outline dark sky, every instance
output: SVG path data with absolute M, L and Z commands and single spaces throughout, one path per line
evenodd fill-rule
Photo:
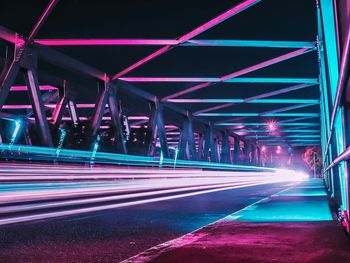
M 180 0 L 176 1 L 152 0 L 101 0 L 97 1 L 85 0 L 61 0 L 36 38 L 165 38 L 174 39 L 181 36 L 225 11 L 241 1 L 225 0 Z M 315 41 L 317 33 L 315 0 L 262 0 L 262 1 L 219 25 L 196 37 L 198 39 L 230 39 Z M 291 51 L 287 49 L 212 47 L 178 47 L 127 74 L 127 76 L 183 77 L 219 77 Z M 118 72 L 159 48 L 152 46 L 116 47 L 57 47 L 57 49 L 111 74 Z M 45 7 L 48 1 L 30 0 L 1 0 L 0 24 L 26 36 Z M 315 51 L 246 75 L 243 77 L 287 77 L 318 78 L 317 55 Z M 243 98 L 289 86 L 291 84 L 220 84 L 183 96 L 187 98 Z M 137 86 L 161 97 L 194 85 L 195 83 L 141 83 Z M 304 90 L 289 93 L 287 98 L 319 98 L 318 85 Z M 229 107 L 223 111 L 262 111 L 275 107 L 276 105 L 255 106 L 247 105 Z M 43 63 L 41 67 L 57 74 L 68 74 Z M 209 105 L 182 105 L 193 111 L 203 108 Z M 5 50 L 0 43 L 2 57 Z M 286 94 L 274 98 L 286 98 Z M 318 110 L 316 106 L 309 111 Z

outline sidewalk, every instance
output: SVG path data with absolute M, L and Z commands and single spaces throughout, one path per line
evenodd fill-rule
M 321 180 L 311 180 L 297 185 L 262 200 L 221 220 L 182 237 L 154 247 L 124 262 L 182 262 L 244 262 L 248 263 L 257 262 L 350 262 L 350 243 L 345 236 L 337 222 L 333 220 L 327 201 L 327 196 Z

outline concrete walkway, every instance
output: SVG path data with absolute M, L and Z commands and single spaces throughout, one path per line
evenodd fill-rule
M 259 201 L 225 218 L 182 237 L 152 248 L 136 256 L 125 261 L 126 262 L 221 262 L 326 262 L 350 262 L 350 243 L 339 225 L 333 218 L 327 202 L 327 196 L 321 180 L 309 180 L 301 183 Z

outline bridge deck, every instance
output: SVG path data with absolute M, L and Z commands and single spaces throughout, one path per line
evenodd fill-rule
M 321 181 L 317 180 L 311 180 L 286 189 L 261 200 L 214 223 L 204 227 L 192 233 L 150 249 L 128 260 L 128 262 L 264 262 L 347 262 L 350 255 L 350 251 L 348 241 L 333 218 L 327 202 L 327 197 Z

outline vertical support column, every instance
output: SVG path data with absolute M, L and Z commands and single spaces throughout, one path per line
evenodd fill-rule
M 244 162 L 245 164 L 249 164 L 249 153 L 248 144 L 245 140 L 244 142 L 244 146 L 243 150 L 244 158 Z
M 188 130 L 189 132 L 188 125 L 188 119 L 186 118 L 183 122 L 180 131 L 180 137 L 178 147 L 178 159 L 185 159 L 185 157 L 189 158 L 186 155 L 186 149 L 188 146 L 188 135 L 189 137 Z
M 96 137 L 99 130 L 106 106 L 106 105 L 108 101 L 108 86 L 104 82 L 102 88 L 100 85 L 100 87 L 96 103 L 95 104 L 94 112 L 93 112 L 89 125 L 89 130 L 88 134 L 89 138 L 89 142 L 93 141 L 95 137 Z
M 25 77 L 26 82 L 29 88 L 29 96 L 34 110 L 34 114 L 39 135 L 42 146 L 53 147 L 53 144 L 47 120 L 46 114 L 42 100 L 36 71 L 33 64 L 33 68 L 26 70 Z
M 203 159 L 204 161 L 204 147 L 205 139 L 204 141 L 205 136 L 202 132 L 199 134 L 198 151 L 198 160 L 202 161 Z
M 196 150 L 193 126 L 191 117 L 188 114 L 182 124 L 178 150 L 179 148 L 178 157 L 180 159 L 196 160 L 198 159 Z
M 251 163 L 252 165 L 256 165 L 256 149 L 255 145 L 252 144 L 251 147 Z
M 147 136 L 145 144 L 146 144 L 146 155 L 149 156 L 154 156 L 155 152 L 155 147 L 157 135 L 157 112 L 156 105 L 153 103 L 149 103 L 150 111 L 150 115 L 147 128 Z
M 234 164 L 238 164 L 239 160 L 240 152 L 240 141 L 238 137 L 234 137 L 234 159 L 233 157 Z
M 257 166 L 262 166 L 261 157 L 261 151 L 260 147 L 257 147 Z
M 168 158 L 170 157 L 167 143 L 166 132 L 163 117 L 163 107 L 162 105 L 158 103 L 157 114 L 157 119 L 158 135 L 162 153 L 164 158 Z
M 108 101 L 109 109 L 113 126 L 114 134 L 114 143 L 116 147 L 117 152 L 120 153 L 127 154 L 126 142 L 122 128 L 121 118 L 121 114 L 119 104 L 117 100 L 117 96 L 116 87 L 112 86 L 114 87 L 109 87 L 109 94 Z
M 198 160 L 198 155 L 196 149 L 195 140 L 193 124 L 193 121 L 191 117 L 188 112 L 188 141 L 189 159 L 192 160 Z
M 230 150 L 229 137 L 227 133 L 224 133 L 222 139 L 221 159 L 221 162 L 224 163 L 230 163 Z
M 169 151 L 167 143 L 166 132 L 163 117 L 163 109 L 162 105 L 158 102 L 154 103 L 150 103 L 151 111 L 151 115 L 149 119 L 148 128 L 148 136 L 147 140 L 148 148 L 148 156 L 154 156 L 157 138 L 158 135 L 160 146 L 164 158 L 169 158 Z

